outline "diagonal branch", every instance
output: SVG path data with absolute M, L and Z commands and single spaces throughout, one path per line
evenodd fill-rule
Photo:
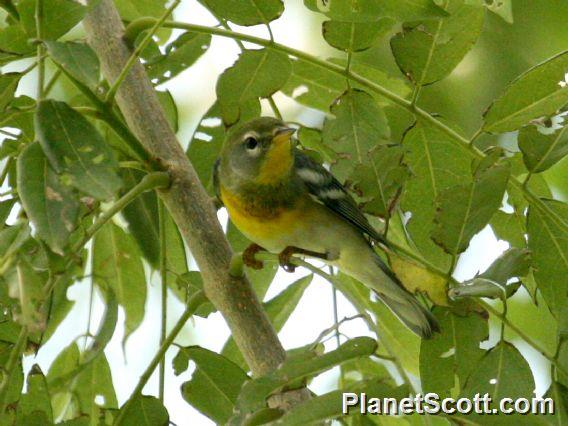
M 158 192 L 180 230 L 202 272 L 205 294 L 225 318 L 236 342 L 253 374 L 262 375 L 276 368 L 285 358 L 285 353 L 271 325 L 247 279 L 230 277 L 228 272 L 232 252 L 219 223 L 212 203 L 176 138 L 166 119 L 155 92 L 141 64 L 136 62 L 125 77 L 116 94 L 116 101 L 128 125 L 150 154 L 160 162 L 171 177 L 171 187 Z M 112 0 L 102 0 L 89 13 L 84 20 L 89 43 L 99 57 L 104 75 L 110 84 L 116 80 L 132 54 L 123 37 L 124 27 Z M 295 400 L 308 398 L 308 393 L 303 389 L 300 396 L 289 396 Z

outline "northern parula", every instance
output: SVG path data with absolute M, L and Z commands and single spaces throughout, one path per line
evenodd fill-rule
M 406 326 L 423 338 L 429 338 L 440 327 L 431 312 L 403 287 L 397 277 L 374 251 L 372 243 L 386 245 L 386 241 L 370 224 L 354 200 L 330 172 L 296 148 L 292 138 L 294 131 L 279 120 L 268 117 L 261 117 L 230 129 L 220 155 L 215 165 L 213 179 L 217 196 L 226 208 L 233 224 L 254 243 L 243 254 L 244 263 L 255 268 L 262 267 L 262 263 L 254 259 L 254 254 L 260 250 L 279 253 L 280 264 L 287 270 L 294 270 L 289 261 L 292 254 L 296 253 L 323 258 L 325 262 L 337 267 L 344 273 L 356 279 L 374 291 L 378 296 Z

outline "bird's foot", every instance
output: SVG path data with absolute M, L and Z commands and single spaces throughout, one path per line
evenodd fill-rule
M 294 246 L 288 246 L 278 255 L 279 261 L 280 266 L 287 272 L 294 272 L 296 267 L 291 261 L 291 257 L 295 254 L 301 254 L 325 260 L 329 260 L 329 253 L 320 253 L 309 250 L 302 249 Z
M 258 270 L 263 268 L 263 262 L 256 259 L 255 254 L 261 251 L 265 251 L 265 249 L 257 244 L 253 243 L 246 248 L 242 254 L 242 258 L 244 265 L 245 265 L 253 269 L 257 269 Z

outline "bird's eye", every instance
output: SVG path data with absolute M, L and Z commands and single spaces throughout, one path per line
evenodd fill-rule
M 251 150 L 251 151 L 256 149 L 258 145 L 258 141 L 253 137 L 247 137 L 245 140 L 245 145 L 246 149 Z

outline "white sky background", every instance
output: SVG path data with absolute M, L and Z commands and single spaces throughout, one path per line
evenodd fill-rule
M 180 112 L 178 138 L 185 148 L 200 118 L 215 100 L 215 87 L 217 76 L 237 59 L 239 51 L 233 40 L 214 36 L 210 49 L 196 64 L 163 86 L 172 92 Z M 160 323 L 160 286 L 158 273 L 154 273 L 150 280 L 145 318 L 139 329 L 130 336 L 123 353 L 121 342 L 124 331 L 122 310 L 114 337 L 105 352 L 110 363 L 119 405 L 127 399 L 158 347 Z M 320 332 L 333 324 L 332 290 L 330 284 L 316 276 L 290 319 L 279 336 L 285 348 L 289 349 L 313 342 Z M 276 40 L 280 43 L 325 57 L 334 53 L 313 28 L 318 25 L 317 16 L 304 8 L 302 0 L 287 0 L 284 15 L 271 25 Z M 76 302 L 71 313 L 52 338 L 39 352 L 38 357 L 28 356 L 25 361 L 26 370 L 37 362 L 45 373 L 60 350 L 86 331 L 88 316 L 88 307 L 91 282 L 87 279 L 69 288 L 68 297 Z M 195 410 L 181 398 L 180 385 L 191 377 L 191 372 L 175 377 L 171 368 L 171 361 L 177 350 L 173 348 L 167 353 L 165 403 L 172 421 L 178 425 L 209 425 L 213 423 Z M 479 269 L 483 271 L 508 245 L 497 239 L 488 227 L 474 238 L 468 250 L 460 259 L 455 275 L 458 280 L 470 279 Z M 219 352 L 230 333 L 220 314 L 216 313 L 205 319 L 198 318 L 190 320 L 176 342 L 182 345 L 196 344 Z M 275 100 L 285 119 L 295 120 L 310 125 L 320 125 L 323 119 L 322 113 L 304 108 L 285 96 L 277 94 Z M 216 25 L 216 20 L 196 1 L 185 1 L 175 12 L 174 19 L 204 25 Z M 540 355 L 523 343 L 517 346 L 529 359 L 537 380 L 537 391 L 541 393 L 549 386 L 545 379 L 547 366 Z M 305 275 L 306 271 L 299 269 L 293 275 L 279 271 L 267 294 L 267 299 L 274 297 L 290 283 Z M 328 391 L 336 386 L 337 370 L 333 370 L 315 379 L 310 388 L 317 393 Z M 351 337 L 370 334 L 360 319 L 343 324 L 341 331 Z M 171 295 L 168 305 L 168 327 L 172 327 L 183 311 L 183 305 Z M 475 68 L 475 60 L 470 55 L 450 78 L 460 78 Z M 338 295 L 339 319 L 356 313 L 344 298 Z M 91 329 L 95 332 L 103 312 L 101 300 L 95 300 Z M 263 37 L 269 37 L 263 26 L 251 28 L 232 26 L 236 30 Z M 144 389 L 144 393 L 158 395 L 157 371 Z M 27 84 L 19 92 L 33 92 L 33 85 Z M 334 340 L 325 344 L 328 349 L 334 348 Z M 220 219 L 226 222 L 226 214 L 221 210 Z M 522 290 L 514 297 L 526 297 Z

